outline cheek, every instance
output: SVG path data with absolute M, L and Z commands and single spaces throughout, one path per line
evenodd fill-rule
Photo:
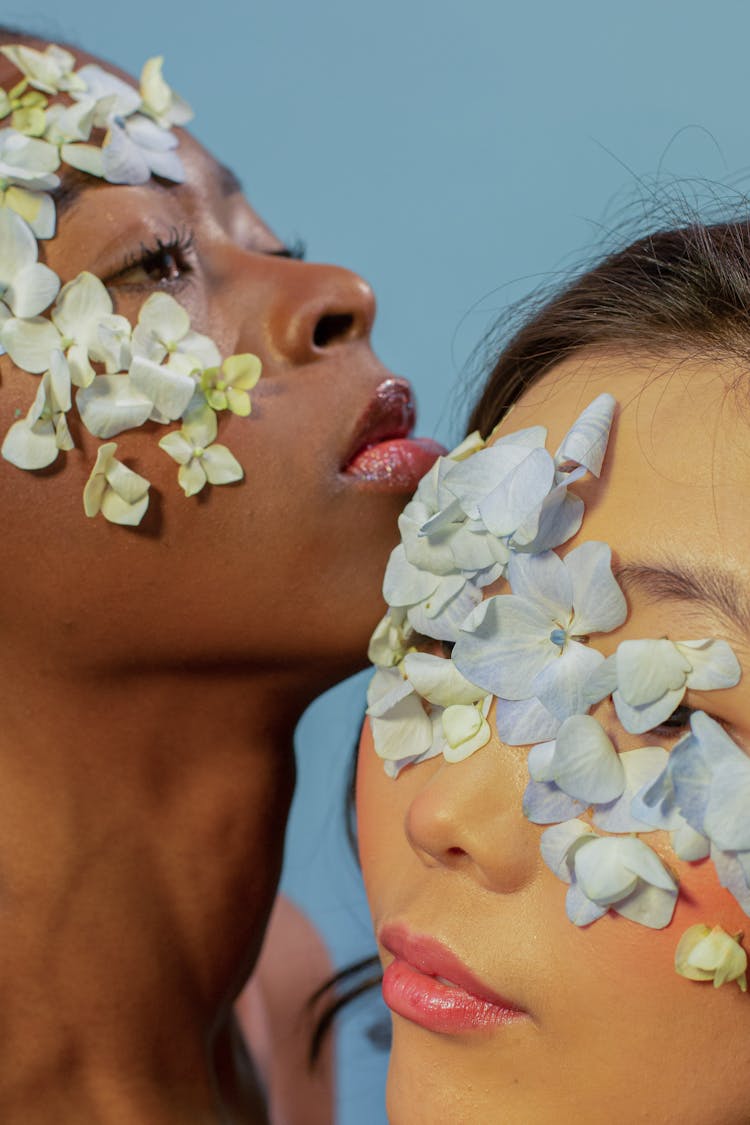
M 361 734 L 358 755 L 356 794 L 357 831 L 360 860 L 366 889 L 375 923 L 386 902 L 389 886 L 393 886 L 393 873 L 399 869 L 407 844 L 403 829 L 403 816 L 401 794 L 405 778 L 401 778 L 401 784 L 385 775 L 382 761 L 375 752 L 369 720 L 365 720 Z

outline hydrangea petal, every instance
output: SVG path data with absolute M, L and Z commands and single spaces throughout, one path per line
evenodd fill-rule
M 699 923 L 688 928 L 682 936 L 675 951 L 675 968 L 678 974 L 695 981 L 713 981 L 714 987 L 719 987 L 725 983 L 736 981 L 741 991 L 747 991 L 747 954 L 739 943 L 739 936 L 733 937 L 724 931 L 721 926 L 709 927 Z
M 124 118 L 135 112 L 141 104 L 141 95 L 133 86 L 96 64 L 86 64 L 78 70 L 78 75 L 85 85 L 82 95 L 72 95 L 77 101 L 81 96 L 98 101 L 105 98 L 112 99 L 108 104 L 109 114 Z M 98 124 L 105 124 L 100 120 Z
M 671 833 L 671 846 L 678 858 L 690 862 L 695 862 L 710 856 L 710 842 L 707 837 L 693 829 L 683 820 Z
M 412 605 L 430 596 L 438 586 L 439 577 L 426 571 L 420 570 L 408 562 L 403 544 L 399 544 L 391 553 L 387 566 L 383 582 L 383 596 L 388 604 L 395 607 Z
M 495 724 L 499 738 L 506 744 L 511 746 L 526 745 L 555 738 L 560 726 L 560 720 L 554 716 L 535 698 L 519 701 L 498 699 L 495 712 Z
M 113 491 L 109 490 L 104 493 L 101 503 L 101 512 L 109 522 L 125 526 L 135 526 L 140 523 L 147 509 L 149 501 L 148 493 L 133 503 L 129 503 Z
M 532 513 L 530 517 L 515 530 L 511 541 L 515 550 L 533 554 L 537 554 L 558 546 L 564 543 L 577 533 L 581 526 L 584 512 L 584 503 L 579 497 L 567 492 L 567 482 L 553 488 L 543 502 L 538 512 Z
M 639 792 L 652 783 L 665 767 L 669 755 L 662 747 L 643 747 L 624 752 L 619 757 L 624 775 L 624 789 L 618 798 L 606 803 L 597 803 L 592 816 L 592 822 L 596 828 L 612 833 L 647 832 L 655 829 L 648 820 L 638 817 L 632 803 Z
M 454 763 L 463 761 L 490 741 L 492 732 L 485 715 L 492 700 L 488 700 L 485 708 L 473 705 L 457 704 L 446 707 L 442 716 L 442 726 L 446 744 L 442 752 L 446 760 Z
M 31 470 L 45 468 L 56 460 L 59 450 L 55 430 L 51 421 L 40 423 L 24 418 L 12 424 L 5 436 L 0 452 L 5 460 L 24 470 Z
M 565 556 L 565 564 L 569 574 L 573 592 L 572 600 L 575 611 L 573 628 L 577 635 L 611 631 L 623 623 L 627 616 L 627 605 L 624 595 L 611 570 L 611 550 L 608 544 L 589 540 L 571 551 Z
M 625 786 L 625 772 L 621 759 L 603 728 L 597 720 L 588 715 L 576 714 L 566 719 L 561 726 L 556 739 L 547 775 L 539 780 L 552 780 L 567 794 L 588 804 L 613 801 L 622 794 Z
M 172 431 L 161 438 L 158 443 L 159 447 L 169 454 L 178 464 L 184 465 L 188 464 L 193 457 L 194 451 L 193 447 L 180 431 Z
M 511 555 L 508 566 L 508 578 L 513 594 L 525 600 L 535 607 L 540 623 L 544 619 L 544 628 L 549 632 L 549 622 L 554 620 L 563 627 L 570 621 L 573 604 L 573 589 L 566 563 L 553 551 L 546 551 L 539 555 Z
M 677 642 L 678 646 L 686 655 L 691 665 L 691 670 L 688 676 L 688 685 L 692 690 L 699 691 L 722 689 L 731 687 L 738 683 L 741 675 L 741 669 L 735 654 L 727 642 L 719 639 L 703 639 L 705 640 Z
M 185 493 L 187 498 L 200 492 L 207 482 L 207 476 L 200 460 L 196 458 L 192 458 L 188 463 L 180 465 L 178 472 L 178 483 Z
M 161 422 L 174 421 L 182 416 L 195 392 L 195 381 L 189 376 L 182 375 L 152 361 L 136 356 L 132 362 L 129 373 L 133 387 L 152 402 L 154 420 Z
M 456 704 L 471 705 L 483 699 L 486 693 L 464 677 L 449 658 L 445 658 L 422 652 L 414 652 L 406 655 L 403 664 L 405 674 L 420 696 L 436 705 L 447 707 Z
M 131 185 L 135 186 L 147 183 L 151 177 L 151 165 L 144 155 L 142 150 L 130 137 L 124 128 L 112 122 L 101 150 L 104 174 L 104 178 L 110 183 Z
M 62 145 L 60 151 L 62 159 L 67 165 L 87 174 L 103 179 L 105 175 L 105 163 L 102 149 L 97 145 L 73 142 Z
M 684 688 L 687 675 L 691 667 L 690 662 L 673 642 L 665 639 L 648 640 L 626 640 L 619 645 L 617 651 L 617 688 L 624 701 L 634 707 L 657 700 L 666 693 Z
M 564 438 L 554 458 L 558 463 L 573 462 L 583 466 L 597 478 L 600 474 L 608 442 L 616 401 L 611 395 L 606 393 L 598 396 L 589 404 L 575 422 Z
M 540 843 L 542 858 L 552 872 L 564 881 L 570 883 L 572 879 L 572 860 L 575 856 L 577 849 L 587 844 L 590 838 L 595 838 L 592 829 L 578 818 L 557 824 L 543 832 Z
M 481 593 L 474 584 L 457 576 L 439 580 L 434 592 L 423 603 L 408 608 L 408 620 L 413 629 L 431 638 L 451 643 L 456 641 L 460 630 L 467 617 L 481 601 Z
M 532 778 L 529 782 L 524 793 L 522 806 L 525 816 L 533 823 L 544 825 L 557 823 L 578 817 L 587 807 L 585 803 L 572 798 L 562 791 L 554 782 L 536 781 Z
M 489 531 L 498 536 L 510 535 L 530 511 L 540 506 L 549 492 L 554 480 L 554 464 L 550 455 L 545 449 L 531 450 L 520 464 L 510 471 L 500 485 L 489 492 L 477 505 L 479 516 Z
M 112 314 L 113 310 L 112 300 L 102 281 L 89 271 L 84 271 L 61 289 L 51 315 L 53 321 L 63 336 L 75 338 L 81 335 L 81 326 L 88 327 L 91 322 Z
M 566 915 L 571 922 L 579 927 L 589 925 L 603 916 L 607 913 L 608 907 L 599 905 L 587 897 L 580 885 L 574 882 L 569 888 L 566 894 Z
M 152 410 L 151 400 L 134 389 L 127 375 L 100 375 L 89 386 L 78 390 L 76 397 L 76 403 L 83 423 L 94 436 L 105 439 L 141 425 L 148 419 Z
M 532 680 L 545 666 L 557 648 L 549 639 L 549 622 L 537 608 L 523 598 L 512 595 L 500 595 L 488 599 L 481 604 L 481 617 L 474 614 L 465 622 L 453 652 L 453 660 L 464 676 L 488 691 L 505 699 L 527 698 L 533 693 L 530 688 Z
M 629 732 L 635 734 L 641 734 L 658 726 L 668 718 L 681 703 L 685 693 L 685 686 L 673 691 L 667 691 L 658 699 L 653 702 L 639 706 L 631 706 L 622 697 L 619 690 L 614 692 L 612 696 L 618 718 L 623 727 Z
M 11 283 L 5 290 L 4 299 L 18 318 L 33 318 L 42 312 L 52 303 L 60 288 L 60 278 L 48 267 L 40 263 L 33 263 L 18 271 L 14 276 Z
M 2 343 L 13 362 L 22 369 L 31 373 L 42 374 L 49 366 L 51 352 L 60 348 L 60 336 L 55 327 L 47 318 L 35 317 L 26 319 L 12 318 L 6 321 L 0 333 Z
M 588 707 L 586 692 L 587 680 L 605 658 L 599 651 L 574 641 L 569 641 L 559 656 L 550 661 L 533 677 L 532 690 L 544 707 L 561 720 L 586 711 Z
M 244 473 L 242 467 L 228 448 L 221 443 L 215 443 L 206 450 L 202 458 L 203 467 L 210 484 L 217 485 L 232 483 L 243 479 Z

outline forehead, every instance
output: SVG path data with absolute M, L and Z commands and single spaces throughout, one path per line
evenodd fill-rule
M 720 553 L 723 561 L 750 577 L 750 420 L 747 404 L 746 371 L 730 359 L 701 359 L 676 355 L 665 357 L 607 354 L 586 354 L 570 358 L 552 369 L 523 395 L 498 432 L 511 432 L 532 424 L 546 425 L 549 431 L 548 447 L 554 450 L 577 415 L 597 395 L 606 391 L 616 397 L 618 408 L 602 476 L 575 486 L 586 502 L 586 515 L 579 539 L 603 539 L 624 560 L 654 552 L 685 553 L 705 563 Z

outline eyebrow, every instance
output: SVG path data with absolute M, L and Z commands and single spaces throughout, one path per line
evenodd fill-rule
M 107 181 L 99 180 L 89 174 L 77 171 L 65 177 L 58 188 L 52 193 L 55 201 L 58 219 L 79 202 L 83 194 L 89 191 L 99 189 L 104 186 L 130 186 L 128 185 L 107 185 Z M 236 174 L 227 165 L 219 164 L 217 168 L 217 177 L 221 195 L 226 197 L 243 191 L 241 182 Z M 159 192 L 168 192 L 181 185 L 170 182 L 163 182 L 153 176 L 148 182 L 136 186 Z
M 613 566 L 613 572 L 625 591 L 638 590 L 651 602 L 695 603 L 714 610 L 732 627 L 740 626 L 745 632 L 750 632 L 750 598 L 745 584 L 736 572 L 718 562 L 710 564 L 687 560 L 666 559 L 651 561 L 631 561 Z

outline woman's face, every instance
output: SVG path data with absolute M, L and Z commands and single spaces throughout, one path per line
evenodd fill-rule
M 399 955 L 451 981 L 462 972 L 446 959 L 446 950 L 474 976 L 473 990 L 503 998 L 516 1012 L 468 1030 L 437 1024 L 435 1015 L 396 1015 L 388 1091 L 389 1120 L 395 1125 L 494 1125 L 501 1121 L 533 1125 L 600 1118 L 621 1125 L 639 1120 L 678 1125 L 740 1125 L 750 1114 L 750 1000 L 735 986 L 691 982 L 674 973 L 674 954 L 679 936 L 692 924 L 720 925 L 731 934 L 748 929 L 748 918 L 718 880 L 710 861 L 687 864 L 677 860 L 664 833 L 645 836 L 681 884 L 673 921 L 663 930 L 650 930 L 610 912 L 588 927 L 576 928 L 565 916 L 565 885 L 541 861 L 540 828 L 524 818 L 520 802 L 528 781 L 527 748 L 506 746 L 496 739 L 458 765 L 439 757 L 404 769 L 395 781 L 386 776 L 366 728 L 360 751 L 357 803 L 361 861 L 384 968 Z M 586 539 L 609 542 L 615 566 L 635 563 L 660 570 L 676 562 L 695 574 L 695 588 L 661 582 L 657 598 L 644 580 L 626 585 L 630 613 L 618 631 L 595 637 L 596 646 L 607 655 L 625 638 L 724 638 L 732 645 L 744 672 L 735 688 L 685 696 L 685 704 L 713 715 L 750 754 L 750 649 L 747 626 L 750 603 L 750 442 L 743 373 L 720 363 L 585 355 L 562 363 L 525 394 L 498 432 L 507 433 L 535 424 L 547 425 L 553 450 L 583 407 L 604 390 L 620 404 L 601 479 L 588 478 L 575 488 L 587 503 L 582 530 L 558 551 L 562 556 Z M 594 711 L 619 751 L 652 741 L 669 748 L 685 730 L 660 730 L 656 739 L 627 735 L 607 702 Z
M 152 504 L 137 533 L 84 517 L 81 497 L 98 445 L 78 423 L 73 433 L 76 446 L 49 470 L 29 474 L 4 463 L 0 472 L 0 499 L 6 528 L 20 527 L 22 533 L 2 536 L 0 567 L 6 592 L 12 582 L 13 606 L 4 605 L 5 626 L 20 644 L 30 615 L 66 628 L 50 630 L 70 654 L 75 648 L 100 660 L 185 657 L 206 660 L 311 661 L 311 652 L 345 672 L 361 659 L 369 632 L 380 611 L 380 578 L 403 502 L 436 453 L 402 441 L 344 471 L 360 448 L 405 435 L 413 423 L 413 406 L 407 382 L 394 378 L 374 356 L 369 342 L 375 303 L 367 283 L 344 269 L 294 260 L 247 203 L 236 180 L 184 131 L 177 130 L 187 178 L 181 186 L 154 179 L 142 186 L 116 186 L 62 167 L 57 236 L 40 244 L 40 257 L 66 282 L 85 269 L 106 282 L 118 312 L 135 323 L 140 306 L 155 291 L 170 293 L 190 312 L 192 327 L 213 337 L 223 355 L 253 351 L 263 360 L 250 419 L 222 414 L 218 440 L 229 447 L 246 470 L 244 482 L 186 499 L 177 483 L 175 464 L 156 444 L 164 429 L 152 423 L 118 437 L 118 457 L 152 482 Z M 4 431 L 32 401 L 39 380 L 14 368 L 7 356 L 1 360 L 0 429 Z M 2 59 L 0 85 L 11 86 L 19 74 Z M 91 614 L 91 605 L 106 606 L 106 613 Z M 92 60 L 78 52 L 78 65 Z

